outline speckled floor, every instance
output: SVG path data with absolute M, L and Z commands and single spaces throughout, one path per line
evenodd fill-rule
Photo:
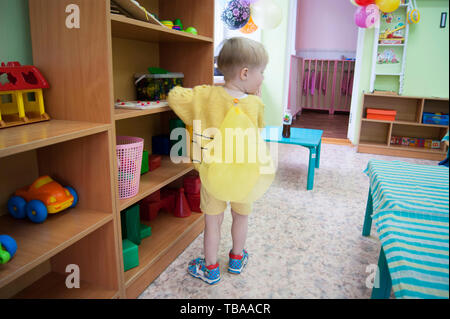
M 368 265 L 377 263 L 380 246 L 374 227 L 370 237 L 365 238 L 361 234 L 369 183 L 368 177 L 363 173 L 369 159 L 373 158 L 389 160 L 398 159 L 412 163 L 437 164 L 431 161 L 373 155 L 356 153 L 356 148 L 345 146 L 326 144 L 322 146 L 320 169 L 316 170 L 314 187 L 313 191 L 306 191 L 306 183 L 308 159 L 308 149 L 298 146 L 279 144 L 279 165 L 276 179 L 264 197 L 255 203 L 254 210 L 249 221 L 249 232 L 246 248 L 249 253 L 249 263 L 241 275 L 232 275 L 226 271 L 228 263 L 228 252 L 231 246 L 231 215 L 228 208 L 222 228 L 222 237 L 219 255 L 222 277 L 222 281 L 213 287 L 187 274 L 187 265 L 190 260 L 203 255 L 203 234 L 196 238 L 156 280 L 141 294 L 139 298 L 176 298 L 189 299 L 212 298 L 224 299 L 233 298 L 313 298 L 370 298 L 371 290 L 366 287 L 366 279 L 370 273 L 365 271 Z

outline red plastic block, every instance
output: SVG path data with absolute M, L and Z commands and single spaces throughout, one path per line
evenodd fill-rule
M 152 171 L 160 167 L 161 163 L 161 156 L 157 155 L 150 155 L 149 158 L 149 171 Z
M 202 213 L 200 207 L 200 194 L 188 194 L 186 195 L 189 206 L 192 212 L 201 213 Z
M 186 198 L 184 194 L 184 189 L 180 188 L 178 193 L 177 196 L 175 209 L 174 214 L 175 217 L 179 217 L 181 218 L 188 217 L 191 215 L 191 211 L 188 203 Z
M 192 175 L 193 176 L 188 176 L 183 179 L 183 185 L 186 193 L 189 194 L 198 194 L 200 193 L 201 183 L 200 177 Z
M 5 65 L 2 61 L 0 68 L 0 75 L 6 72 L 7 76 L 8 82 L 4 84 L 0 83 L 0 91 L 11 91 L 18 90 L 37 89 L 50 88 L 48 83 L 38 69 L 34 66 L 23 66 L 18 62 L 9 62 Z

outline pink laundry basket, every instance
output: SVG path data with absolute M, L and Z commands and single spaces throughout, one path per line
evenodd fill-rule
M 116 136 L 116 149 L 118 169 L 118 178 L 119 198 L 122 199 L 129 198 L 137 195 L 139 188 L 140 176 L 142 161 L 144 140 L 142 138 L 126 136 Z

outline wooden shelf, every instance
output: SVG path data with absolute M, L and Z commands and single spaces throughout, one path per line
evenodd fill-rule
M 445 128 L 449 127 L 446 125 L 428 124 L 415 122 L 405 121 L 395 121 L 379 120 L 363 118 L 362 121 L 368 122 L 383 123 L 391 123 L 401 125 L 407 125 L 418 126 L 429 127 Z
M 50 216 L 43 224 L 35 224 L 28 220 L 16 220 L 9 215 L 0 216 L 0 234 L 7 234 L 15 239 L 17 243 L 19 251 L 9 263 L 5 264 L 0 267 L 0 288 L 14 280 L 41 263 L 47 260 L 85 236 L 112 220 L 112 215 L 102 212 L 80 208 L 75 208 Z
M 212 38 L 199 35 L 195 35 L 181 31 L 173 30 L 166 27 L 153 24 L 142 21 L 129 18 L 122 15 L 114 14 L 110 14 L 111 26 L 112 37 L 124 38 L 148 42 L 159 42 L 157 43 L 174 42 L 213 43 L 214 40 Z
M 131 198 L 127 199 L 123 199 L 119 201 L 119 209 L 123 210 L 139 201 L 149 195 L 181 177 L 195 168 L 192 163 L 184 163 L 176 164 L 172 162 L 168 156 L 163 156 L 161 162 L 161 166 L 155 170 L 142 175 L 140 180 L 139 191 L 137 195 Z
M 94 284 L 81 280 L 79 288 L 68 289 L 65 284 L 65 282 L 67 275 L 52 272 L 44 276 L 22 291 L 13 297 L 19 299 L 53 299 L 51 298 L 60 299 L 111 299 L 116 297 L 119 291 L 105 289 Z
M 124 119 L 133 118 L 147 115 L 159 113 L 164 112 L 171 111 L 170 107 L 168 106 L 164 106 L 160 107 L 146 110 L 124 109 L 114 109 L 114 117 L 116 121 Z
M 183 249 L 189 245 L 191 241 L 187 241 L 182 242 L 184 237 L 193 231 L 194 239 L 203 228 L 204 219 L 202 214 L 193 212 L 190 217 L 182 218 L 178 218 L 167 212 L 161 211 L 156 219 L 149 222 L 143 222 L 152 228 L 152 234 L 150 237 L 143 239 L 139 247 L 139 266 L 131 269 L 125 272 L 125 284 L 127 289 L 131 287 L 137 279 L 141 280 L 140 276 L 161 260 L 164 264 L 163 269 L 171 263 L 171 259 L 166 259 L 166 254 L 171 252 L 173 253 L 176 246 L 181 245 Z M 149 285 L 151 281 L 143 284 L 145 287 Z M 176 253 L 171 256 L 174 258 L 179 254 Z M 159 274 L 158 269 L 154 270 Z
M 49 121 L 24 125 L 0 130 L 0 158 L 22 152 L 50 145 L 78 138 L 106 131 L 110 128 L 110 124 L 106 124 L 74 121 L 54 120 Z

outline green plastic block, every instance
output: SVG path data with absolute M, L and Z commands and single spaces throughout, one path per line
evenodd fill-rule
M 142 163 L 141 170 L 141 175 L 147 173 L 149 170 L 149 155 L 148 151 L 144 150 L 143 153 Z
M 139 265 L 138 248 L 138 246 L 129 240 L 125 238 L 122 242 L 123 257 L 124 265 L 124 271 L 126 271 Z
M 122 239 L 127 239 L 139 246 L 141 242 L 140 231 L 140 223 L 139 206 L 140 205 L 136 204 L 122 211 L 121 212 Z
M 147 237 L 151 236 L 151 227 L 144 224 L 140 224 L 140 238 L 143 239 Z

